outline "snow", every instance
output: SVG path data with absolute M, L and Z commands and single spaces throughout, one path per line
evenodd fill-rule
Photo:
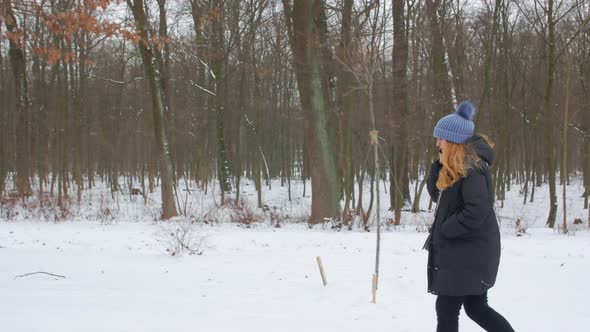
M 41 213 L 22 208 L 9 220 L 3 215 L 0 224 L 0 330 L 9 332 L 34 331 L 263 331 L 435 331 L 434 297 L 426 292 L 426 252 L 420 249 L 427 234 L 421 231 L 432 218 L 432 212 L 404 214 L 403 227 L 383 229 L 379 288 L 376 304 L 371 303 L 371 281 L 375 259 L 375 232 L 364 232 L 357 227 L 350 231 L 333 231 L 328 224 L 310 229 L 302 223 L 309 209 L 309 197 L 301 198 L 302 184 L 294 185 L 292 204 L 287 201 L 286 190 L 274 181 L 272 189 L 264 193 L 263 201 L 285 218 L 278 229 L 272 226 L 266 213 L 255 209 L 256 194 L 251 184 L 243 185 L 245 201 L 262 220 L 248 228 L 229 222 L 231 211 L 212 208 L 216 194 L 212 189 L 207 195 L 197 192 L 189 200 L 193 218 L 207 214 L 213 222 L 193 224 L 190 229 L 196 239 L 201 240 L 202 255 L 170 255 L 170 242 L 166 237 L 183 219 L 167 223 L 153 221 L 157 208 L 155 203 L 144 206 L 143 200 L 121 195 L 117 204 L 112 201 L 99 202 L 98 188 L 93 196 L 94 204 L 72 212 L 69 217 L 57 222 L 40 221 Z M 490 305 L 506 317 L 517 331 L 581 331 L 590 326 L 589 287 L 590 233 L 586 224 L 566 235 L 544 227 L 547 205 L 547 187 L 537 188 L 535 203 L 524 206 L 516 185 L 508 194 L 504 208 L 496 207 L 502 221 L 502 259 L 497 284 L 489 293 Z M 581 186 L 575 182 L 569 187 L 568 220 L 579 218 L 587 222 L 587 210 L 582 209 Z M 461 332 L 483 331 L 462 313 Z M 516 236 L 514 221 L 518 218 L 528 222 L 525 236 Z M 317 255 L 322 258 L 328 282 L 326 288 L 322 284 L 316 260 Z M 65 278 L 39 274 L 16 276 L 40 271 L 61 275 Z M 99 212 L 110 206 L 111 214 L 107 219 Z M 385 205 L 381 210 L 384 219 L 392 216 Z M 426 210 L 428 202 L 423 200 L 421 207 Z M 156 193 L 149 202 L 158 202 Z

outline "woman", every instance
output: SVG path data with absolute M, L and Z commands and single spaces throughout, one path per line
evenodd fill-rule
M 437 202 L 435 218 L 426 247 L 429 251 L 428 262 L 428 291 L 436 296 L 437 332 L 449 332 L 458 331 L 458 317 L 462 304 L 468 316 L 485 330 L 495 332 L 514 331 L 506 319 L 489 307 L 487 301 L 487 292 L 495 283 L 500 257 L 500 234 L 493 206 L 494 198 L 489 169 L 493 161 L 492 143 L 485 136 L 473 135 L 474 125 L 473 121 L 474 107 L 470 102 L 462 102 L 455 112 L 442 118 L 437 124 L 434 130 L 440 159 L 432 164 L 427 186 L 432 199 Z

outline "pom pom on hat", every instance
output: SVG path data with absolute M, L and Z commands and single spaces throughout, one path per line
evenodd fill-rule
M 465 119 L 471 121 L 473 121 L 473 117 L 475 112 L 475 108 L 471 102 L 467 101 L 463 101 L 457 108 L 456 113 Z

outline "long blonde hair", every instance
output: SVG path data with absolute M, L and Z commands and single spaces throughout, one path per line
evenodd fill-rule
M 443 166 L 439 174 L 438 180 L 436 183 L 437 188 L 442 191 L 452 186 L 463 177 L 467 176 L 467 168 L 472 165 L 475 165 L 479 159 L 475 152 L 468 148 L 463 144 L 458 144 L 448 141 L 447 141 L 440 160 Z M 487 135 L 481 134 L 476 134 L 482 137 L 487 144 L 492 148 L 494 147 L 494 143 Z
M 445 149 L 443 151 L 440 162 L 441 162 L 443 166 L 439 174 L 438 180 L 436 184 L 437 188 L 442 191 L 450 187 L 461 178 L 465 176 L 467 173 L 465 166 L 465 157 L 467 153 L 467 150 L 463 144 L 458 144 L 448 141 L 447 141 Z

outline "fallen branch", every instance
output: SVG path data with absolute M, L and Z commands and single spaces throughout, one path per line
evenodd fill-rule
M 36 274 L 44 274 L 56 277 L 65 278 L 67 278 L 64 276 L 41 271 L 39 272 L 34 272 L 21 275 L 17 275 L 15 278 L 15 279 L 17 278 L 24 277 Z

